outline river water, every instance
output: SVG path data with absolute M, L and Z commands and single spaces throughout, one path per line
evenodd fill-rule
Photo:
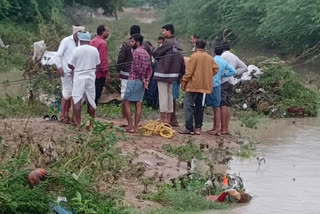
M 257 148 L 257 156 L 262 157 L 266 159 L 266 163 L 259 166 L 257 159 L 236 159 L 231 162 L 229 173 L 239 173 L 244 180 L 246 191 L 254 196 L 250 203 L 234 207 L 230 210 L 216 211 L 217 210 L 203 212 L 200 214 L 268 214 L 272 213 L 279 214 L 313 214 L 320 213 L 320 135 L 320 118 L 314 119 L 284 120 L 278 122 L 265 130 L 261 136 L 262 142 Z

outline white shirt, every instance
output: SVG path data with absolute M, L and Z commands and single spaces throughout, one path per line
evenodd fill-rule
M 74 79 L 84 79 L 91 78 L 89 79 L 95 80 L 96 76 L 95 75 L 96 70 L 96 66 L 100 64 L 100 58 L 98 50 L 94 47 L 89 45 L 82 45 L 74 49 L 73 53 L 69 62 L 70 65 L 74 66 Z
M 72 55 L 73 51 L 76 47 L 80 45 L 79 40 L 77 46 L 76 43 L 73 37 L 73 35 L 72 35 L 63 39 L 60 44 L 59 48 L 57 52 L 57 67 L 63 69 L 65 74 L 67 75 L 71 75 L 71 70 L 68 66 L 68 63 Z
M 243 62 L 235 55 L 229 51 L 225 51 L 221 56 L 222 58 L 228 62 L 228 64 L 232 66 L 236 71 L 236 75 L 240 75 L 245 72 L 247 71 L 247 65 Z M 235 83 L 234 76 L 229 76 L 231 77 L 226 77 L 222 78 L 222 80 L 221 84 L 226 83 L 224 82 L 229 82 L 230 84 L 235 85 Z

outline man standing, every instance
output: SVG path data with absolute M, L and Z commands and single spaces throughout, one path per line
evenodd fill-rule
M 127 117 L 128 122 L 128 126 L 127 131 L 131 133 L 135 133 L 138 131 L 140 119 L 141 117 L 143 96 L 145 91 L 148 87 L 152 73 L 151 61 L 149 53 L 142 47 L 143 37 L 139 34 L 134 34 L 131 38 L 131 43 L 130 41 L 131 46 L 134 50 L 133 55 L 133 59 L 130 73 L 129 74 L 126 90 L 124 96 L 123 100 L 124 98 L 125 113 Z M 132 115 L 130 105 L 131 103 L 135 103 L 136 110 L 135 117 L 135 122 L 133 125 Z
M 107 27 L 103 25 L 99 25 L 97 29 L 97 37 L 93 39 L 90 43 L 91 46 L 96 47 L 99 52 L 100 58 L 100 62 L 101 62 L 97 69 L 96 74 L 96 78 L 95 82 L 96 92 L 95 102 L 97 106 L 102 93 L 102 91 L 106 81 L 109 83 L 110 81 L 110 75 L 108 65 L 108 49 L 107 42 L 105 41 L 109 36 L 109 31 Z
M 161 47 L 165 39 L 163 36 L 159 36 L 157 41 L 158 45 L 158 48 Z
M 222 77 L 229 77 L 235 74 L 236 73 L 235 69 L 228 64 L 221 56 L 222 52 L 223 54 L 223 49 L 221 45 L 218 45 L 215 49 L 215 55 L 214 60 L 218 66 L 219 70 L 217 74 L 215 75 L 213 85 L 213 90 L 212 94 L 206 96 L 206 102 L 207 106 L 212 107 L 214 112 L 213 127 L 212 129 L 207 132 L 209 133 L 207 134 L 220 136 L 220 132 L 221 116 L 220 108 L 221 102 L 221 83 Z
M 204 94 L 211 94 L 213 86 L 213 76 L 215 76 L 218 71 L 218 67 L 210 55 L 205 52 L 206 43 L 203 39 L 198 39 L 196 43 L 196 47 L 195 51 L 191 56 L 189 61 L 186 67 L 186 73 L 183 77 L 181 87 L 185 91 L 184 104 L 184 111 L 185 115 L 186 129 L 179 133 L 184 134 L 195 134 L 200 135 L 203 121 L 203 98 Z M 193 122 L 195 119 L 195 129 L 193 123 Z
M 178 80 L 180 75 L 184 73 L 185 67 L 183 58 L 179 42 L 176 39 L 174 35 L 174 25 L 169 24 L 162 27 L 162 34 L 165 38 L 165 40 L 161 46 L 152 54 L 157 60 L 158 58 L 158 63 L 155 69 L 154 80 L 157 80 L 158 86 L 159 96 L 160 112 L 160 116 L 161 122 L 166 123 L 171 123 L 171 117 L 174 112 L 173 91 L 173 82 Z
M 196 34 L 192 34 L 190 38 L 190 41 L 193 46 L 192 51 L 193 52 L 194 52 L 196 47 L 196 43 L 197 39 L 201 38 L 197 35 Z
M 74 71 L 73 80 L 74 84 L 73 85 L 72 96 L 74 104 L 73 109 L 73 117 L 76 123 L 76 128 L 80 128 L 81 122 L 81 110 L 82 100 L 85 96 L 87 103 L 88 107 L 90 116 L 93 117 L 95 116 L 95 112 L 96 106 L 95 99 L 96 95 L 95 82 L 96 77 L 95 74 L 97 66 L 100 64 L 100 58 L 98 50 L 94 47 L 90 46 L 89 43 L 91 39 L 91 36 L 89 32 L 84 33 L 80 32 L 78 35 L 80 42 L 80 46 L 74 49 L 72 56 L 69 62 L 69 67 Z
M 58 61 L 57 65 L 59 72 L 61 76 L 62 88 L 61 113 L 61 117 L 60 120 L 63 122 L 67 123 L 71 123 L 71 120 L 69 116 L 69 112 L 71 105 L 71 100 L 73 84 L 71 72 L 71 70 L 68 66 L 68 63 L 70 59 L 74 49 L 79 45 L 78 32 L 82 32 L 85 31 L 85 27 L 81 26 L 73 26 L 73 35 L 67 37 L 62 40 L 60 44 L 59 48 L 57 52 L 57 61 Z
M 132 48 L 130 44 L 130 39 L 129 37 L 121 46 L 117 61 L 117 80 L 120 81 L 121 79 L 121 98 L 123 99 L 126 90 L 129 74 L 131 70 L 132 56 L 133 49 Z M 132 25 L 130 29 L 130 36 L 134 35 L 135 34 L 140 34 L 140 26 L 136 25 Z M 126 119 L 124 104 L 124 99 L 122 102 L 122 119 Z
M 224 135 L 229 135 L 229 123 L 231 115 L 231 101 L 233 90 L 234 84 L 235 86 L 235 81 L 233 76 L 229 76 L 231 77 L 226 77 L 222 79 L 221 92 L 221 134 Z M 241 61 L 237 56 L 230 52 L 230 43 L 228 42 L 223 42 L 222 46 L 223 46 L 224 51 L 222 55 L 221 55 L 223 59 L 227 61 L 230 66 L 236 69 L 236 74 L 240 76 L 243 72 L 247 71 L 247 67 L 246 64 Z

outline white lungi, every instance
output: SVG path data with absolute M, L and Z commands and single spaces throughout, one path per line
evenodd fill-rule
M 95 101 L 96 92 L 95 85 L 95 80 L 92 79 L 92 78 L 89 78 L 85 79 L 74 79 L 72 94 L 74 104 L 78 103 L 80 101 L 85 101 L 81 99 L 86 99 L 92 108 L 96 109 L 97 107 Z
M 62 95 L 65 100 L 69 100 L 72 96 L 73 84 L 72 76 L 69 74 L 67 75 L 63 75 L 65 76 L 61 77 L 62 89 Z

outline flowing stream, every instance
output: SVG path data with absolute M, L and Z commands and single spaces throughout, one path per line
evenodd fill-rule
M 267 214 L 271 213 L 282 214 L 312 214 L 319 213 L 320 207 L 319 201 L 320 195 L 320 118 L 310 119 L 284 120 L 276 123 L 271 127 L 265 130 L 261 137 L 261 144 L 257 147 L 257 151 L 256 155 L 267 160 L 259 166 L 257 159 L 236 159 L 231 162 L 229 173 L 239 173 L 244 180 L 246 191 L 254 196 L 250 203 L 239 206 L 237 205 L 231 209 L 220 211 L 211 211 L 201 212 L 201 214 Z

